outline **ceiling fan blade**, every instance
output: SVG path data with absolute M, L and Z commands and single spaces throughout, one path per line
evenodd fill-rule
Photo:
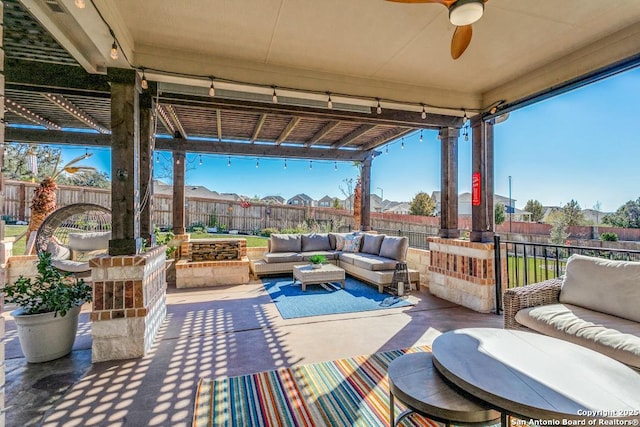
M 451 56 L 454 60 L 459 58 L 465 51 L 469 45 L 472 37 L 472 25 L 467 25 L 465 26 L 457 26 L 452 38 L 451 45 Z

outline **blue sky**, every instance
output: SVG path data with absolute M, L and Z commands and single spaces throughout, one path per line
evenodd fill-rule
M 545 205 L 561 205 L 575 198 L 583 208 L 591 208 L 600 200 L 603 211 L 613 211 L 627 201 L 640 197 L 640 136 L 635 126 L 640 105 L 640 70 L 636 69 L 511 113 L 508 120 L 495 126 L 495 193 L 509 196 L 508 176 L 512 176 L 512 195 L 520 209 L 530 199 L 537 199 Z M 187 184 L 202 185 L 219 192 L 230 192 L 251 196 L 279 195 L 288 198 L 302 191 L 317 200 L 326 195 L 343 198 L 340 188 L 345 178 L 356 178 L 356 170 L 350 163 L 335 163 L 314 161 L 311 170 L 309 161 L 287 160 L 286 170 L 282 159 L 261 158 L 256 169 L 256 158 L 231 157 L 231 167 L 226 156 L 202 155 L 202 167 L 197 156 L 189 155 L 193 169 L 187 171 Z M 420 191 L 431 192 L 440 188 L 440 144 L 435 131 L 423 131 L 423 142 L 419 142 L 419 134 L 404 138 L 404 150 L 400 141 L 395 141 L 374 160 L 372 170 L 372 191 L 390 200 L 407 201 Z M 471 191 L 471 142 L 461 137 L 459 144 L 459 192 Z M 110 171 L 110 150 L 89 149 L 96 154 L 88 162 L 106 173 Z M 65 159 L 84 153 L 84 148 L 65 149 Z M 170 159 L 167 152 L 161 158 Z

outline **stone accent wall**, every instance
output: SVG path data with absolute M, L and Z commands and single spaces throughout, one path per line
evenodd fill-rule
M 163 247 L 157 247 L 143 254 L 126 256 L 104 256 L 92 259 L 90 263 L 92 269 L 93 295 L 93 310 L 91 314 L 93 343 L 92 350 L 92 362 L 140 357 L 144 356 L 149 350 L 166 314 L 166 295 L 165 252 Z
M 445 239 L 432 237 L 428 239 L 431 251 L 429 273 L 430 278 L 429 287 L 431 293 L 436 296 L 472 309 L 479 312 L 490 312 L 495 310 L 495 283 L 494 260 L 494 243 L 479 243 L 453 239 Z M 506 260 L 502 266 L 503 274 L 506 274 Z
M 239 260 L 247 255 L 246 239 L 196 239 L 198 240 L 183 241 L 180 248 L 181 258 L 190 262 L 209 261 L 218 261 Z
M 429 278 L 430 256 L 430 251 L 426 250 L 413 248 L 409 248 L 407 254 L 407 265 L 409 269 L 418 270 L 420 277 L 420 286 L 429 287 Z

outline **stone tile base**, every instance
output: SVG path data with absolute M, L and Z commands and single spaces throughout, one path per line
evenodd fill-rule
M 201 287 L 223 285 L 228 285 L 245 284 L 249 283 L 249 260 L 245 255 L 242 260 L 228 261 L 213 261 L 189 262 L 185 260 L 181 260 L 176 263 L 176 288 L 182 288 Z

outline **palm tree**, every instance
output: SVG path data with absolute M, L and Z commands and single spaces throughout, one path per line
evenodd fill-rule
M 54 166 L 52 176 L 44 178 L 38 187 L 34 190 L 34 194 L 31 205 L 31 213 L 27 230 L 27 236 L 31 236 L 31 232 L 37 231 L 40 226 L 46 217 L 57 208 L 56 193 L 57 188 L 56 180 L 63 171 L 72 174 L 91 170 L 95 172 L 95 168 L 91 167 L 73 166 L 75 164 L 91 156 L 93 153 L 86 153 L 72 160 L 63 166 L 58 171 L 58 165 L 60 161 L 60 154 L 58 157 Z

